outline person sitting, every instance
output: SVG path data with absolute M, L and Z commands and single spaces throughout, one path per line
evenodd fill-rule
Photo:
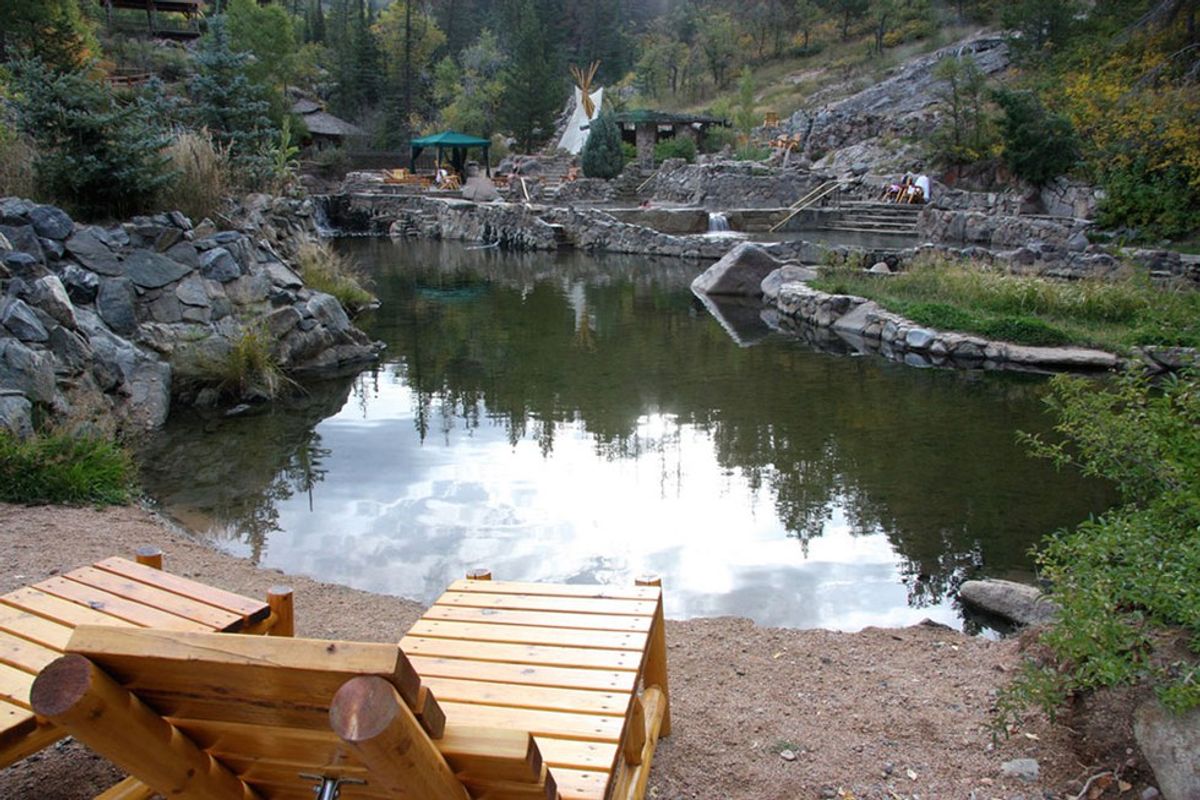
M 919 199 L 913 202 L 928 203 L 932 199 L 931 192 L 931 182 L 929 177 L 925 174 L 921 174 L 916 179 L 914 183 L 916 189 L 919 193 Z

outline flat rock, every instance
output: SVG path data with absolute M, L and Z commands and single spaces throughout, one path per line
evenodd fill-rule
M 691 285 L 693 291 L 708 294 L 721 295 L 762 296 L 762 281 L 772 272 L 780 268 L 781 263 L 758 245 L 750 242 L 742 242 L 695 279 Z
M 31 256 L 39 263 L 45 263 L 45 254 L 39 238 L 31 224 L 13 226 L 9 225 L 0 225 L 0 235 L 4 235 L 11 246 L 13 250 L 25 253 Z
M 174 261 L 167 257 L 158 253 L 145 250 L 136 250 L 125 257 L 125 271 L 128 278 L 138 286 L 150 289 L 163 287 L 182 278 L 191 272 L 192 268 Z
M 285 265 L 276 261 L 266 263 L 265 267 L 267 274 L 270 279 L 272 284 L 287 289 L 298 289 L 303 288 L 303 282 L 299 276 Z
M 806 282 L 817 279 L 818 275 L 816 271 L 799 265 L 787 264 L 773 271 L 764 278 L 760 284 L 761 293 L 768 301 L 774 301 L 778 296 L 781 287 L 787 283 Z
M 46 275 L 34 282 L 30 291 L 30 302 L 35 306 L 43 311 L 60 324 L 74 329 L 77 325 L 73 305 L 64 285 L 57 275 Z
M 1038 780 L 1040 773 L 1040 766 L 1037 760 L 1030 758 L 1020 758 L 1004 762 L 1001 766 L 1001 773 L 1004 777 L 1015 778 L 1031 783 Z
M 1038 347 L 1008 344 L 1006 342 L 1003 346 L 1005 359 L 1014 363 L 1052 368 L 1063 368 L 1108 370 L 1117 368 L 1121 360 L 1114 354 L 1098 350 L 1075 347 Z
M 1182 715 L 1173 714 L 1156 699 L 1151 699 L 1139 706 L 1134 713 L 1134 734 L 1139 748 L 1153 770 L 1158 787 L 1165 800 L 1195 800 L 1200 797 L 1200 709 L 1194 709 Z
M 55 387 L 55 376 L 52 357 L 33 350 L 13 338 L 0 338 L 0 389 L 10 389 L 21 393 L 34 402 L 47 404 L 53 402 Z
M 48 331 L 31 308 L 23 301 L 19 299 L 12 299 L 5 306 L 0 316 L 0 323 L 14 336 L 23 342 L 34 342 L 39 343 L 48 341 L 49 337 Z
M 62 241 L 68 238 L 74 230 L 74 223 L 70 216 L 60 209 L 47 205 L 34 207 L 29 213 L 29 219 L 38 236 L 53 240 Z
M 223 283 L 234 280 L 242 274 L 240 266 L 229 251 L 222 247 L 215 247 L 202 253 L 199 258 L 201 273 L 207 278 Z
M 960 588 L 960 598 L 965 602 L 1021 625 L 1036 625 L 1052 622 L 1058 614 L 1058 607 L 1034 586 L 998 579 L 964 581 Z
M 132 282 L 125 278 L 109 278 L 101 282 L 96 301 L 97 310 L 101 318 L 111 329 L 119 334 L 128 336 L 136 332 L 137 322 L 135 307 L 135 294 Z
M 204 280 L 197 276 L 191 276 L 180 282 L 175 291 L 176 296 L 181 303 L 189 306 L 205 308 L 209 307 L 211 304 Z
M 78 230 L 65 241 L 66 251 L 84 266 L 96 273 L 110 277 L 116 277 L 123 274 L 123 266 L 104 239 L 108 238 L 101 229 L 91 226 Z
M 23 394 L 10 390 L 0 390 L 0 429 L 4 429 L 19 439 L 25 439 L 33 434 L 32 417 L 32 404 Z

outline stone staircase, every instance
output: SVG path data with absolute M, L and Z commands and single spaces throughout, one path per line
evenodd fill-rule
M 844 202 L 837 206 L 837 213 L 831 214 L 829 220 L 821 226 L 828 230 L 868 233 L 910 235 L 916 234 L 918 217 L 923 206 L 917 205 L 886 203 L 863 201 Z

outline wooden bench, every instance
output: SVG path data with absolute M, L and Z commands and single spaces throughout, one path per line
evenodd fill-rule
M 0 596 L 0 769 L 32 754 L 67 735 L 66 731 L 37 716 L 31 709 L 30 690 L 39 671 L 63 654 L 75 628 L 80 625 L 103 625 L 129 629 L 156 628 L 173 631 L 228 632 L 290 636 L 293 632 L 292 593 L 288 587 L 275 587 L 264 603 L 161 571 L 162 554 L 155 549 L 140 550 L 136 562 L 112 557 Z
M 169 797 L 291 799 L 311 797 L 316 781 L 335 785 L 344 799 L 409 797 L 424 800 L 617 800 L 642 799 L 657 740 L 670 729 L 661 589 L 655 585 L 620 587 L 495 582 L 478 578 L 455 582 L 400 642 L 402 646 L 85 626 L 73 633 L 66 655 L 46 668 L 33 686 L 32 706 L 101 754 Z

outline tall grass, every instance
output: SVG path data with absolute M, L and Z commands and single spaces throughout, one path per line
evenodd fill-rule
M 175 365 L 181 387 L 192 389 L 213 388 L 223 397 L 235 399 L 274 399 L 296 385 L 286 374 L 275 354 L 271 334 L 260 325 L 244 328 L 238 339 L 220 355 L 207 354 L 199 356 L 180 353 Z
M 305 244 L 296 255 L 301 277 L 308 287 L 334 296 L 351 315 L 358 313 L 375 303 L 377 299 L 363 286 L 368 280 L 353 260 L 338 253 L 324 242 Z
M 35 435 L 23 441 L 0 429 L 0 501 L 28 504 L 85 504 L 106 505 L 127 504 L 134 494 L 134 466 L 130 453 L 113 440 L 90 436 L 78 436 L 65 432 L 52 432 Z
M 33 165 L 36 157 L 35 149 L 23 138 L 9 132 L 0 123 L 0 197 L 8 196 L 34 199 L 38 196 Z
M 179 134 L 167 149 L 176 178 L 164 190 L 161 201 L 165 209 L 181 211 L 196 222 L 206 218 L 212 218 L 220 211 L 225 200 L 233 192 L 228 153 L 213 142 L 207 131 L 198 132 L 190 131 Z
M 936 259 L 919 260 L 904 273 L 884 279 L 844 269 L 828 271 L 813 286 L 823 291 L 862 295 L 921 324 L 944 329 L 957 330 L 1023 344 L 1087 344 L 1123 352 L 1140 345 L 1200 346 L 1200 294 L 1190 288 L 1153 286 L 1146 278 L 1130 275 L 1114 280 L 1087 279 L 1072 282 L 1008 274 L 981 266 Z

